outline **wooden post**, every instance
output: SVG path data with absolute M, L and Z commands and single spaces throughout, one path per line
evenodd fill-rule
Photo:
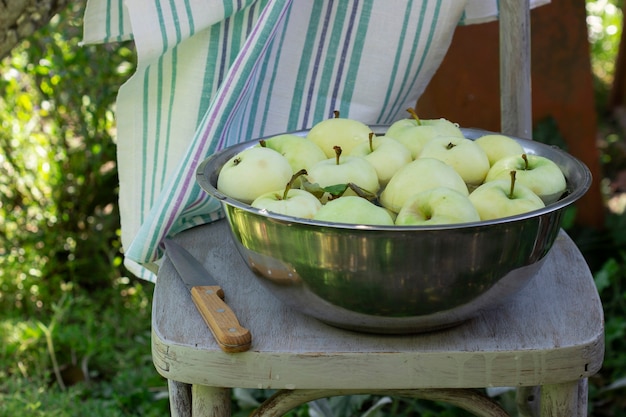
M 530 37 L 530 9 L 529 0 L 502 0 L 500 4 L 500 28 L 499 32 L 500 52 L 501 124 L 501 129 L 503 133 L 530 139 L 532 135 L 531 70 Z

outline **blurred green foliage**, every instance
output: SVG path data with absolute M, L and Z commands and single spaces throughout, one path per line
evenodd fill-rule
M 49 26 L 21 45 L 3 65 L 0 89 L 3 98 L 0 102 L 0 191 L 2 196 L 0 214 L 4 220 L 0 226 L 1 282 L 0 301 L 4 307 L 18 308 L 29 314 L 36 314 L 43 309 L 46 302 L 57 298 L 76 284 L 94 289 L 111 284 L 111 266 L 120 266 L 118 230 L 119 221 L 116 203 L 117 178 L 115 156 L 113 106 L 118 86 L 126 80 L 133 68 L 133 50 L 129 47 L 79 46 L 82 24 L 78 5 L 64 15 L 56 17 Z
M 153 368 L 150 353 L 151 286 L 127 276 L 120 254 L 114 109 L 117 90 L 135 70 L 133 44 L 82 46 L 82 3 L 78 2 L 56 17 L 45 28 L 23 42 L 0 66 L 0 289 L 0 416 L 96 416 L 163 415 L 167 413 L 166 383 Z
M 622 25 L 621 0 L 586 0 L 587 22 L 591 53 L 593 58 L 592 65 L 594 74 L 606 84 L 611 83 L 615 67 L 615 58 L 621 35 L 622 29 Z
M 622 33 L 622 12 L 621 5 L 624 0 L 586 0 L 588 35 L 592 60 L 591 64 L 594 78 L 595 102 L 598 114 L 606 115 L 606 106 L 615 69 L 615 60 Z
M 579 234 L 577 241 L 581 249 L 589 258 L 594 277 L 605 311 L 605 359 L 602 371 L 590 380 L 590 402 L 591 416 L 619 416 L 626 415 L 626 401 L 623 396 L 626 385 L 626 213 L 618 211 L 608 211 L 606 221 L 606 229 L 601 233 L 583 232 Z M 599 117 L 599 124 L 601 160 L 605 176 L 603 183 L 609 198 L 609 178 L 615 178 L 621 172 L 626 172 L 625 132 L 606 108 L 614 74 L 616 59 L 623 28 L 622 20 L 623 0 L 586 0 L 593 73 L 595 82 L 596 106 Z

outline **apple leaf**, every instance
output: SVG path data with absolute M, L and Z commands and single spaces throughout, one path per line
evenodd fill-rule
M 336 185 L 326 186 L 328 187 L 323 187 L 324 190 L 333 196 L 338 197 L 342 196 L 348 188 L 350 184 L 334 184 Z
M 303 178 L 302 179 L 301 188 L 316 196 L 320 200 L 325 193 L 330 194 L 330 200 L 341 197 L 348 189 L 353 190 L 357 195 L 370 201 L 376 201 L 377 195 L 366 190 L 354 183 L 340 184 L 336 184 L 324 187 L 322 187 L 316 183 L 312 183 Z
M 316 183 L 312 183 L 303 178 L 302 179 L 301 188 L 320 198 L 326 193 L 331 194 L 332 198 L 336 198 L 342 196 L 348 188 L 350 186 L 347 184 L 339 184 L 323 187 Z

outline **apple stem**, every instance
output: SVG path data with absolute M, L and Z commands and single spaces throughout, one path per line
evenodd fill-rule
M 525 163 L 524 170 L 528 170 L 529 161 L 528 160 L 527 154 L 523 153 L 525 154 L 522 154 L 522 159 L 523 159 Z
M 307 171 L 304 169 L 300 170 L 294 174 L 292 176 L 290 180 L 287 184 L 284 191 L 283 195 L 282 200 L 286 200 L 288 198 L 288 194 L 289 192 L 293 187 L 295 183 L 295 182 L 300 176 L 307 175 Z
M 370 152 L 374 152 L 373 143 L 374 132 L 370 132 L 369 135 L 369 142 Z
M 408 111 L 412 117 L 412 118 L 416 120 L 418 126 L 422 124 L 420 119 L 415 111 L 412 107 L 410 107 L 407 109 L 407 113 Z
M 342 153 L 342 150 L 340 146 L 334 146 L 333 148 L 335 152 L 336 158 L 336 165 L 340 165 L 340 157 Z
M 259 142 L 259 144 L 260 146 L 265 148 L 266 147 L 267 147 L 266 141 L 263 139 L 262 138 Z
M 333 112 L 333 116 L 334 118 L 338 118 L 340 117 L 340 113 L 339 110 L 334 110 Z
M 454 143 L 450 142 L 446 145 L 446 149 L 449 150 L 455 147 L 456 145 Z
M 515 188 L 516 176 L 516 172 L 515 170 L 511 170 L 510 173 L 511 181 L 509 193 L 509 199 L 513 199 L 514 190 Z
M 372 202 L 377 198 L 377 195 L 366 190 L 354 183 L 348 183 L 347 186 L 358 196 Z

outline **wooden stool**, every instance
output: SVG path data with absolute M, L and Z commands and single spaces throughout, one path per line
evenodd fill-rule
M 456 327 L 425 334 L 395 336 L 367 334 L 338 329 L 292 310 L 281 303 L 259 284 L 236 251 L 225 220 L 183 232 L 174 239 L 202 261 L 224 288 L 227 303 L 233 308 L 243 326 L 249 328 L 253 337 L 251 351 L 229 354 L 221 351 L 192 302 L 188 291 L 167 258 L 160 269 L 154 295 L 152 354 L 156 369 L 169 381 L 172 416 L 230 416 L 230 388 L 277 389 L 277 394 L 266 402 L 254 415 L 277 416 L 302 403 L 321 397 L 362 393 L 408 396 L 449 402 L 480 416 L 507 416 L 497 404 L 473 389 L 484 387 L 541 387 L 538 406 L 542 416 L 587 416 L 587 378 L 600 370 L 604 352 L 603 310 L 590 272 L 581 254 L 565 232 L 560 233 L 543 267 L 531 283 L 502 305 Z

